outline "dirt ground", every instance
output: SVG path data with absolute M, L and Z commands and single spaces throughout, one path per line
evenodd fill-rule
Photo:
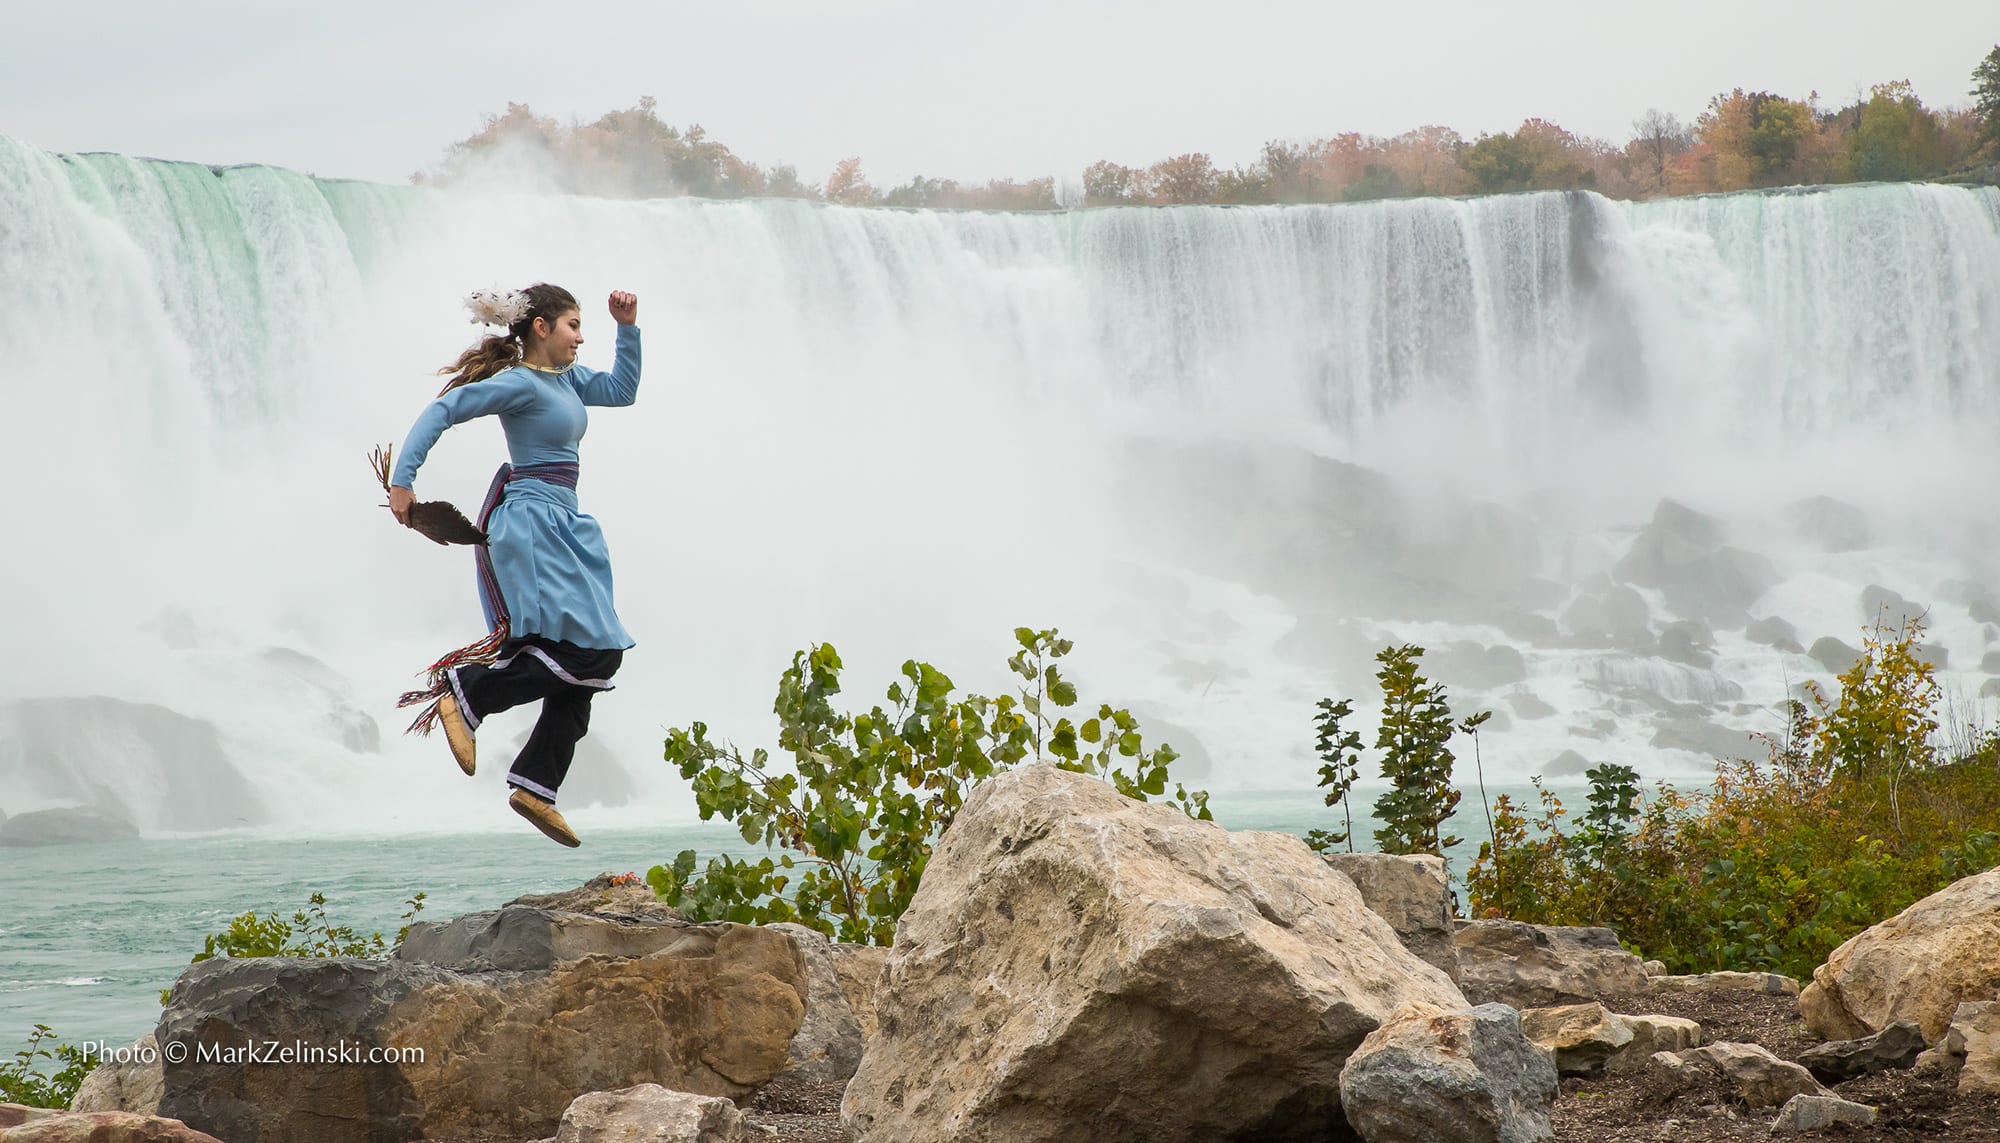
M 1672 1143 L 1771 1139 L 1767 1128 L 1777 1110 L 1743 1108 L 1721 1081 L 1702 1078 L 1675 1086 L 1661 1078 L 1644 1072 L 1599 1078 L 1563 1080 L 1552 1118 L 1557 1143 Z M 1880 1109 L 1876 1126 L 1807 1133 L 1795 1138 L 1941 1143 L 2000 1143 L 2000 1099 L 1958 1098 L 1954 1079 L 1893 1070 L 1837 1085 L 1835 1095 Z M 1702 1024 L 1705 1042 L 1730 1041 L 1757 1044 L 1788 1060 L 1817 1041 L 1804 1029 L 1793 998 L 1740 992 L 1652 994 L 1605 998 L 1606 1006 L 1617 1012 L 1688 1017 Z M 747 1120 L 774 1129 L 781 1143 L 846 1143 L 838 1114 L 841 1091 L 837 1086 L 785 1090 L 772 1085 L 743 1107 Z

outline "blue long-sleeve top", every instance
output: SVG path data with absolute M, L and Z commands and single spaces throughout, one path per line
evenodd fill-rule
M 417 471 L 445 429 L 485 415 L 500 415 L 513 466 L 578 460 L 577 447 L 588 426 L 586 405 L 623 406 L 635 402 L 641 371 L 640 332 L 636 325 L 618 325 L 614 369 L 607 373 L 576 364 L 556 374 L 519 364 L 484 380 L 451 389 L 423 409 L 407 434 L 392 476 L 392 485 L 412 489 Z

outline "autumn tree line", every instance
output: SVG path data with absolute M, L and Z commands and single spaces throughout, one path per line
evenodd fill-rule
M 1426 126 L 1389 137 L 1346 133 L 1307 142 L 1268 141 L 1254 163 L 1222 169 L 1200 152 L 1172 156 L 1142 167 L 1097 161 L 1060 194 L 1056 177 L 971 183 L 921 176 L 889 189 L 873 185 L 857 157 L 841 161 L 823 182 L 808 182 L 790 165 L 766 167 L 738 155 L 697 126 L 679 129 L 661 120 L 652 97 L 588 123 L 563 124 L 516 103 L 448 150 L 438 166 L 415 177 L 420 184 L 447 185 L 465 181 L 513 156 L 526 156 L 562 191 L 618 197 L 798 198 L 846 205 L 949 209 L 1050 210 L 1082 206 L 1349 202 L 1402 197 L 1586 189 L 1614 198 L 1637 199 L 1785 186 L 1872 181 L 1947 180 L 1993 182 L 2000 178 L 2000 44 L 1972 72 L 1971 106 L 1927 108 L 1906 81 L 1884 82 L 1845 106 L 1826 106 L 1816 92 L 1802 99 L 1740 88 L 1714 96 L 1692 123 L 1656 109 L 1639 116 L 1624 144 L 1575 134 L 1542 118 L 1529 119 L 1513 132 L 1465 138 L 1450 127 Z

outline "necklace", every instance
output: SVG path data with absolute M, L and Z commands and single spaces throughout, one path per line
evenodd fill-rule
M 539 365 L 522 360 L 521 365 L 537 372 L 548 374 L 560 374 L 568 371 L 569 367 L 552 367 Z

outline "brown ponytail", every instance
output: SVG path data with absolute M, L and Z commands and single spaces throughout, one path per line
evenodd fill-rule
M 527 313 L 503 334 L 491 335 L 465 350 L 454 362 L 438 370 L 439 375 L 452 375 L 438 396 L 460 386 L 485 380 L 522 361 L 524 347 L 538 317 L 552 324 L 566 312 L 579 308 L 574 296 L 566 289 L 545 283 L 537 283 L 522 291 L 528 302 Z

